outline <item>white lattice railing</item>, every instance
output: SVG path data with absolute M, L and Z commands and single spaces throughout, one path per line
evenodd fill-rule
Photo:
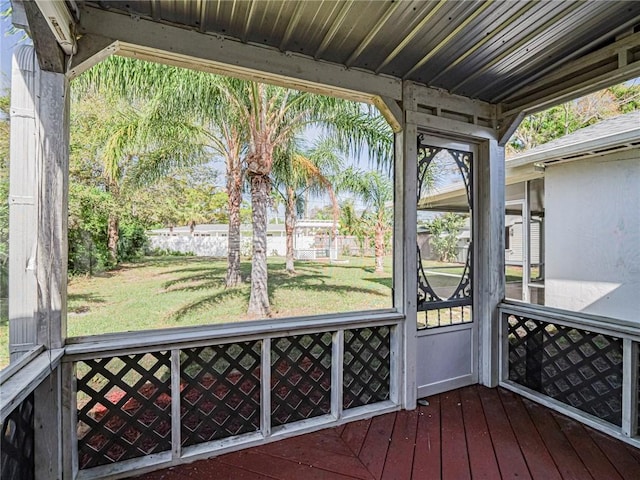
M 72 450 L 67 454 L 65 470 L 69 478 L 100 478 L 109 475 L 124 476 L 164 467 L 293 435 L 400 408 L 400 365 L 402 316 L 394 313 L 373 313 L 366 315 L 263 322 L 216 327 L 184 329 L 170 332 L 104 336 L 98 341 L 68 345 L 65 358 L 63 383 L 69 388 L 67 432 Z
M 639 356 L 640 324 L 556 309 L 505 301 L 500 307 L 501 317 L 501 385 L 600 430 L 636 445 L 640 445 L 639 419 L 640 409 Z

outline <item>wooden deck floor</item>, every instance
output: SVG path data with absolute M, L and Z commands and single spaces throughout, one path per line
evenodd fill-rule
M 142 478 L 152 480 L 224 480 L 263 480 L 386 479 L 394 480 L 465 479 L 578 479 L 627 480 L 640 479 L 640 450 L 611 438 L 505 390 L 473 386 L 429 398 L 429 405 L 410 412 L 398 412 L 218 457 L 148 474 Z

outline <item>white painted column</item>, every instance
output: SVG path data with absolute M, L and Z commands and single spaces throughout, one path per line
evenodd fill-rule
M 59 348 L 63 346 L 66 333 L 67 235 L 68 154 L 69 132 L 69 110 L 68 81 L 64 75 L 40 70 L 33 47 L 21 45 L 14 54 L 12 79 L 10 181 L 10 270 L 9 295 L 10 347 L 13 358 L 35 345 L 43 345 L 48 348 Z
M 36 203 L 39 172 L 35 154 L 37 133 L 36 106 L 36 87 L 39 83 L 39 70 L 34 48 L 23 46 L 15 49 L 12 66 L 12 85 L 10 118 L 11 122 L 10 155 L 9 226 L 9 303 L 8 307 L 9 321 L 9 348 L 12 362 L 16 361 L 27 351 L 37 345 L 35 314 L 37 307 L 37 288 L 35 259 L 37 247 L 37 207 Z
M 477 166 L 477 203 L 474 209 L 474 215 L 476 215 L 479 241 L 477 246 L 476 275 L 475 291 L 477 310 L 473 316 L 481 321 L 479 330 L 480 340 L 480 362 L 479 381 L 486 386 L 493 387 L 497 385 L 499 370 L 500 320 L 497 306 L 504 299 L 505 285 L 504 269 L 505 223 L 505 183 L 504 148 L 498 145 L 496 140 L 490 139 L 482 142 L 479 149 L 480 157 Z

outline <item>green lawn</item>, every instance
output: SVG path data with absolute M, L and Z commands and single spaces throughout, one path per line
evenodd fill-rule
M 93 277 L 77 277 L 70 280 L 68 288 L 68 337 L 74 337 L 106 333 L 252 320 L 246 313 L 250 290 L 249 282 L 250 261 L 242 262 L 243 278 L 248 279 L 242 286 L 227 291 L 224 287 L 226 260 L 183 256 L 179 257 L 148 257 L 136 263 L 125 264 L 119 269 Z M 326 262 L 296 262 L 296 275 L 288 275 L 284 270 L 284 260 L 280 258 L 269 258 L 269 292 L 274 317 L 300 316 L 391 307 L 391 258 L 386 258 L 384 275 L 373 272 L 374 258 L 347 257 L 337 265 Z M 8 331 L 5 325 L 0 327 L 0 368 L 8 362 L 7 350 Z

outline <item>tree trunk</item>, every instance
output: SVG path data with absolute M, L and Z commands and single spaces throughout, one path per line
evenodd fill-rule
M 293 190 L 291 187 L 287 187 L 287 199 L 285 209 L 285 222 L 286 244 L 286 272 L 290 274 L 295 274 L 294 257 L 294 240 L 295 218 L 295 199 Z
M 267 210 L 269 201 L 270 181 L 268 175 L 250 173 L 252 212 L 253 236 L 253 248 L 251 278 L 251 290 L 248 310 L 248 314 L 263 317 L 271 316 L 268 293 L 267 248 Z
M 374 241 L 375 249 L 375 273 L 383 273 L 384 271 L 384 233 L 384 225 L 381 219 L 378 219 L 375 228 L 375 237 Z
M 226 287 L 229 288 L 240 285 L 242 281 L 240 267 L 241 227 L 240 211 L 242 198 L 241 188 L 242 186 L 242 172 L 238 161 L 237 163 L 232 160 L 227 162 L 227 180 L 228 202 L 229 219 L 228 230 L 228 255 L 227 264 Z
M 118 261 L 118 249 L 117 251 L 119 236 L 119 220 L 118 216 L 114 214 L 110 214 L 108 220 L 108 242 L 109 260 L 113 266 L 117 265 Z

